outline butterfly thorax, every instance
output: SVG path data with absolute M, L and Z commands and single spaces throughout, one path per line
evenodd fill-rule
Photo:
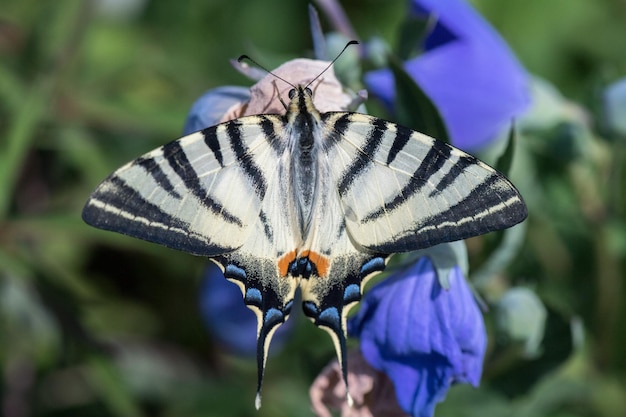
M 290 93 L 291 101 L 288 107 L 286 116 L 287 122 L 287 130 L 289 137 L 290 163 L 290 183 L 299 228 L 303 237 L 306 241 L 316 204 L 316 197 L 319 193 L 318 187 L 319 181 L 319 167 L 318 148 L 320 141 L 319 137 L 321 119 L 320 115 L 313 105 L 311 93 L 308 88 L 299 86 Z

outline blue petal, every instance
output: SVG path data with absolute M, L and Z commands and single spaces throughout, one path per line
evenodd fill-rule
M 450 289 L 446 291 L 440 285 L 431 261 L 425 257 L 407 270 L 394 274 L 370 290 L 365 296 L 358 314 L 348 322 L 349 333 L 360 338 L 360 349 L 366 359 L 373 367 L 386 373 L 394 383 L 399 404 L 408 413 L 414 416 L 426 417 L 432 415 L 436 403 L 442 401 L 451 383 L 460 382 L 478 385 L 480 379 L 487 338 L 481 313 L 459 268 L 454 268 L 450 275 Z
M 423 55 L 405 62 L 405 68 L 438 107 L 450 134 L 453 144 L 466 150 L 479 148 L 487 144 L 510 125 L 513 119 L 526 109 L 530 101 L 529 95 L 528 76 L 504 41 L 486 21 L 463 0 L 412 0 L 411 14 L 426 17 L 433 14 L 438 18 L 436 26 L 425 42 Z M 392 110 L 395 97 L 394 81 L 390 70 L 385 69 L 366 73 L 365 82 L 370 92 L 379 98 Z
M 202 317 L 209 332 L 217 344 L 231 352 L 243 356 L 256 356 L 257 322 L 256 315 L 244 305 L 242 294 L 237 285 L 227 280 L 219 268 L 214 263 L 208 263 L 200 290 L 200 298 L 199 302 Z M 282 346 L 293 329 L 293 318 L 278 328 L 272 340 L 272 351 Z
M 214 125 L 218 123 L 230 107 L 236 104 L 250 100 L 250 94 L 248 88 L 232 86 L 225 86 L 209 90 L 202 95 L 192 106 L 188 115 L 183 131 L 183 135 L 187 135 L 194 132 Z

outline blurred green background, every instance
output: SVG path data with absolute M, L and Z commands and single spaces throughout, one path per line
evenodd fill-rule
M 309 324 L 301 322 L 285 349 L 270 359 L 265 380 L 263 409 L 257 413 L 253 406 L 256 377 L 255 361 L 234 357 L 216 347 L 204 329 L 197 305 L 199 284 L 206 260 L 86 226 L 80 219 L 81 209 L 92 189 L 114 169 L 145 152 L 179 137 L 190 104 L 209 87 L 251 84 L 229 65 L 229 60 L 245 52 L 271 68 L 289 59 L 312 54 L 306 1 L 252 0 L 19 1 L 0 0 L 0 356 L 2 407 L 4 416 L 266 416 L 309 415 L 308 386 L 335 353 L 328 337 Z M 539 353 L 528 359 L 518 345 L 492 332 L 482 388 L 453 387 L 436 416 L 626 416 L 626 309 L 625 305 L 626 235 L 624 186 L 625 138 L 605 128 L 602 95 L 605 86 L 626 74 L 626 3 L 622 0 L 477 0 L 472 2 L 503 35 L 529 72 L 551 83 L 560 93 L 548 107 L 558 115 L 543 123 L 522 125 L 514 179 L 527 192 L 531 211 L 520 253 L 509 269 L 481 289 L 488 300 L 519 284 L 534 289 L 548 309 L 546 333 Z M 378 35 L 392 44 L 407 7 L 404 0 L 353 0 L 341 2 L 362 40 Z M 479 239 L 470 245 L 471 264 L 479 269 L 484 250 Z M 123 12 L 109 7 L 116 2 L 132 8 Z M 485 318 L 492 329 L 493 317 L 488 313 Z

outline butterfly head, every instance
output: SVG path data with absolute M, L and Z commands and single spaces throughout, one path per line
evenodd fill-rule
M 287 118 L 291 121 L 301 118 L 309 119 L 311 116 L 316 119 L 319 118 L 319 112 L 315 107 L 313 103 L 313 92 L 308 86 L 298 85 L 289 91 L 290 102 L 287 108 Z
M 337 60 L 350 45 L 358 44 L 359 42 L 355 40 L 350 40 L 344 47 L 338 55 L 321 71 L 311 80 L 305 85 L 294 85 L 286 79 L 268 70 L 247 55 L 241 55 L 237 60 L 240 64 L 244 61 L 249 61 L 266 71 L 267 73 L 293 87 L 288 94 L 290 102 L 287 106 L 280 97 L 281 102 L 287 109 L 287 118 L 291 123 L 296 119 L 304 117 L 308 119 L 312 116 L 315 119 L 319 119 L 319 112 L 313 104 L 313 93 L 309 86 L 319 79 L 324 73 L 330 69 Z
M 288 94 L 289 95 L 289 99 L 292 100 L 297 96 L 301 94 L 305 94 L 311 97 L 312 97 L 313 93 L 311 89 L 308 87 L 302 87 L 301 85 L 299 86 L 291 89 Z

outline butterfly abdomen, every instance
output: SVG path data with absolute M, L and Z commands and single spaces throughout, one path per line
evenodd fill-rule
M 295 209 L 302 238 L 306 240 L 313 217 L 319 192 L 319 180 L 320 176 L 319 167 L 320 158 L 318 157 L 321 147 L 319 143 L 319 127 L 321 120 L 319 112 L 313 107 L 309 90 L 300 86 L 296 89 L 292 90 L 291 101 L 286 117 L 288 128 L 291 154 L 290 161 L 290 182 Z

